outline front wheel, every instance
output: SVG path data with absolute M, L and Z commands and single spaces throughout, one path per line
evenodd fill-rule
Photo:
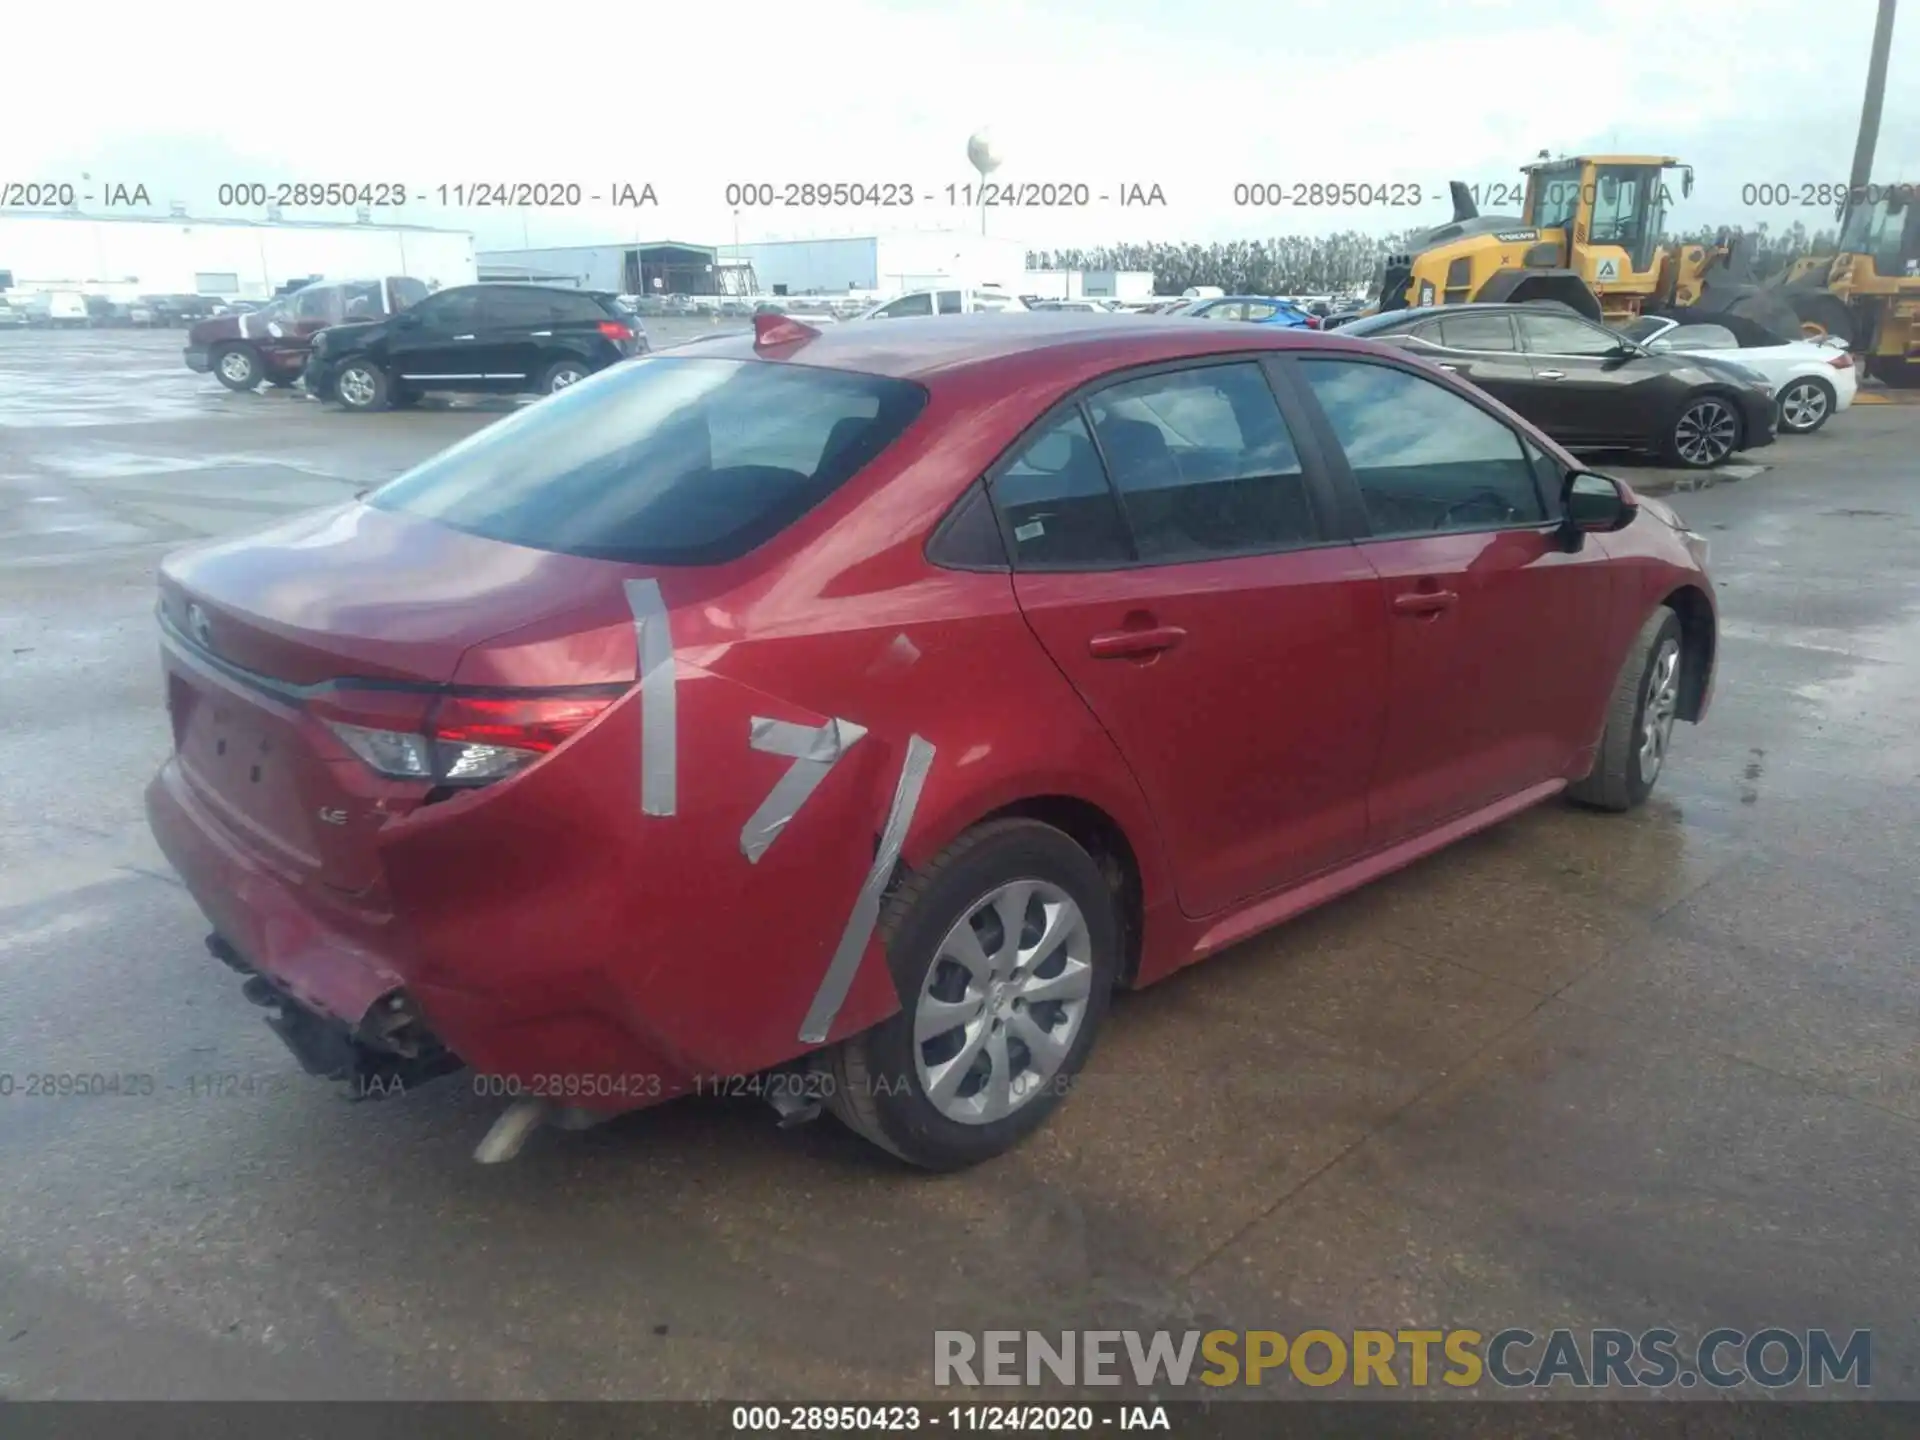
M 342 365 L 336 373 L 333 386 L 335 397 L 345 409 L 363 413 L 385 409 L 389 402 L 390 386 L 384 371 L 378 366 L 367 360 L 353 360 Z
M 854 1131 L 912 1164 L 935 1170 L 960 1169 L 1004 1153 L 1039 1127 L 1064 1096 L 1091 1048 L 1119 968 L 1119 929 L 1111 893 L 1094 859 L 1065 833 L 1037 821 L 1009 818 L 971 830 L 894 894 L 882 914 L 881 935 L 905 1008 L 889 1020 L 843 1043 L 832 1056 L 834 1112 Z
M 1708 469 L 1722 464 L 1738 446 L 1740 439 L 1740 420 L 1733 401 L 1720 396 L 1706 395 L 1688 400 L 1662 443 L 1663 457 L 1669 464 L 1688 469 Z
M 1777 403 L 1779 429 L 1794 434 L 1810 434 L 1818 431 L 1832 414 L 1837 397 L 1831 385 L 1819 377 L 1800 377 L 1789 382 L 1780 393 Z
M 1662 605 L 1645 624 L 1629 650 L 1608 705 L 1602 736 L 1591 773 L 1568 788 L 1569 797 L 1580 803 L 1604 810 L 1625 811 L 1644 803 L 1664 766 L 1679 706 L 1684 658 L 1681 627 L 1675 611 Z
M 243 393 L 250 392 L 257 388 L 262 378 L 262 368 L 255 352 L 245 344 L 221 348 L 212 358 L 212 368 L 219 381 L 229 389 Z

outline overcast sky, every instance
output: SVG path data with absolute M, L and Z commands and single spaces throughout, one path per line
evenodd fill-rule
M 414 198 L 394 217 L 471 228 L 484 246 L 670 238 L 725 246 L 735 235 L 728 182 L 902 182 L 939 200 L 885 213 L 744 208 L 738 222 L 742 241 L 978 221 L 945 208 L 945 186 L 970 182 L 966 137 L 989 124 L 1005 160 L 997 180 L 1086 181 L 1094 194 L 1159 185 L 1165 207 L 993 211 L 989 227 L 1041 247 L 1142 239 L 1203 240 L 1438 223 L 1446 218 L 1445 181 L 1506 182 L 1540 149 L 1673 153 L 1694 164 L 1699 183 L 1673 224 L 1831 222 L 1830 210 L 1743 206 L 1744 185 L 1846 181 L 1876 9 L 1872 0 L 1056 0 L 1030 5 L 1004 0 L 729 0 L 703 5 L 568 0 L 551 6 L 396 3 L 343 22 L 294 5 L 73 3 L 15 6 L 0 104 L 0 181 L 143 182 L 159 205 L 181 200 L 195 214 L 261 214 L 217 204 L 222 181 L 400 182 Z M 1875 178 L 1920 181 L 1920 0 L 1910 0 L 1895 34 Z M 443 212 L 438 186 L 521 181 L 653 185 L 657 207 Z M 1419 184 L 1426 200 L 1417 208 L 1251 210 L 1234 206 L 1236 182 Z

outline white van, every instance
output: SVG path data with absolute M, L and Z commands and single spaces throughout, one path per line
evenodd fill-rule
M 78 326 L 85 327 L 90 325 L 91 319 L 85 296 L 77 292 L 51 292 L 47 298 L 47 320 L 50 325 L 58 327 Z
M 873 319 L 988 312 L 993 313 L 1025 311 L 1029 308 L 1017 297 L 993 288 L 956 288 L 911 290 L 870 308 L 854 318 Z

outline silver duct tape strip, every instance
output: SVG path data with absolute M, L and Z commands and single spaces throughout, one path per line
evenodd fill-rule
M 815 728 L 755 716 L 750 721 L 749 745 L 756 750 L 792 758 L 794 762 L 742 828 L 740 847 L 748 862 L 756 864 L 852 745 L 867 733 L 863 726 L 834 718 Z
M 876 855 L 798 1036 L 806 1043 L 824 1043 L 841 1006 L 877 924 L 881 898 L 899 858 L 936 753 L 934 746 L 916 734 L 910 738 L 903 766 Z
M 668 615 L 657 580 L 627 580 L 623 587 L 634 618 L 642 715 L 641 775 L 642 809 L 647 816 L 670 817 L 676 813 L 677 781 L 677 756 L 675 666 Z

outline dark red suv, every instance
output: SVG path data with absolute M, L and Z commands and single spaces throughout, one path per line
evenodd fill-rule
M 331 325 L 380 319 L 399 312 L 429 295 L 427 284 L 410 276 L 379 279 L 323 282 L 309 285 L 249 313 L 222 315 L 203 320 L 190 327 L 184 357 L 188 368 L 200 373 L 211 373 L 230 389 L 243 392 L 255 390 L 263 380 L 277 386 L 290 386 L 300 379 L 311 351 L 313 334 Z
M 214 928 L 213 943 L 309 1069 L 371 1089 L 467 1063 L 484 1092 L 516 1099 L 480 1153 L 502 1158 L 538 1119 L 598 1116 L 748 1077 L 791 1118 L 825 1107 L 881 1146 L 922 1166 L 963 1166 L 1012 1146 L 1070 1092 L 1115 986 L 1141 986 L 1552 796 L 1619 811 L 1641 803 L 1665 766 L 1675 720 L 1701 720 L 1711 695 L 1717 614 L 1702 541 L 1661 504 L 1591 471 L 1483 392 L 1400 351 L 1304 329 L 1060 314 L 995 314 L 828 327 L 761 315 L 756 330 L 614 365 L 475 434 L 362 499 L 172 556 L 160 572 L 160 626 L 174 750 L 147 792 L 151 826 Z

